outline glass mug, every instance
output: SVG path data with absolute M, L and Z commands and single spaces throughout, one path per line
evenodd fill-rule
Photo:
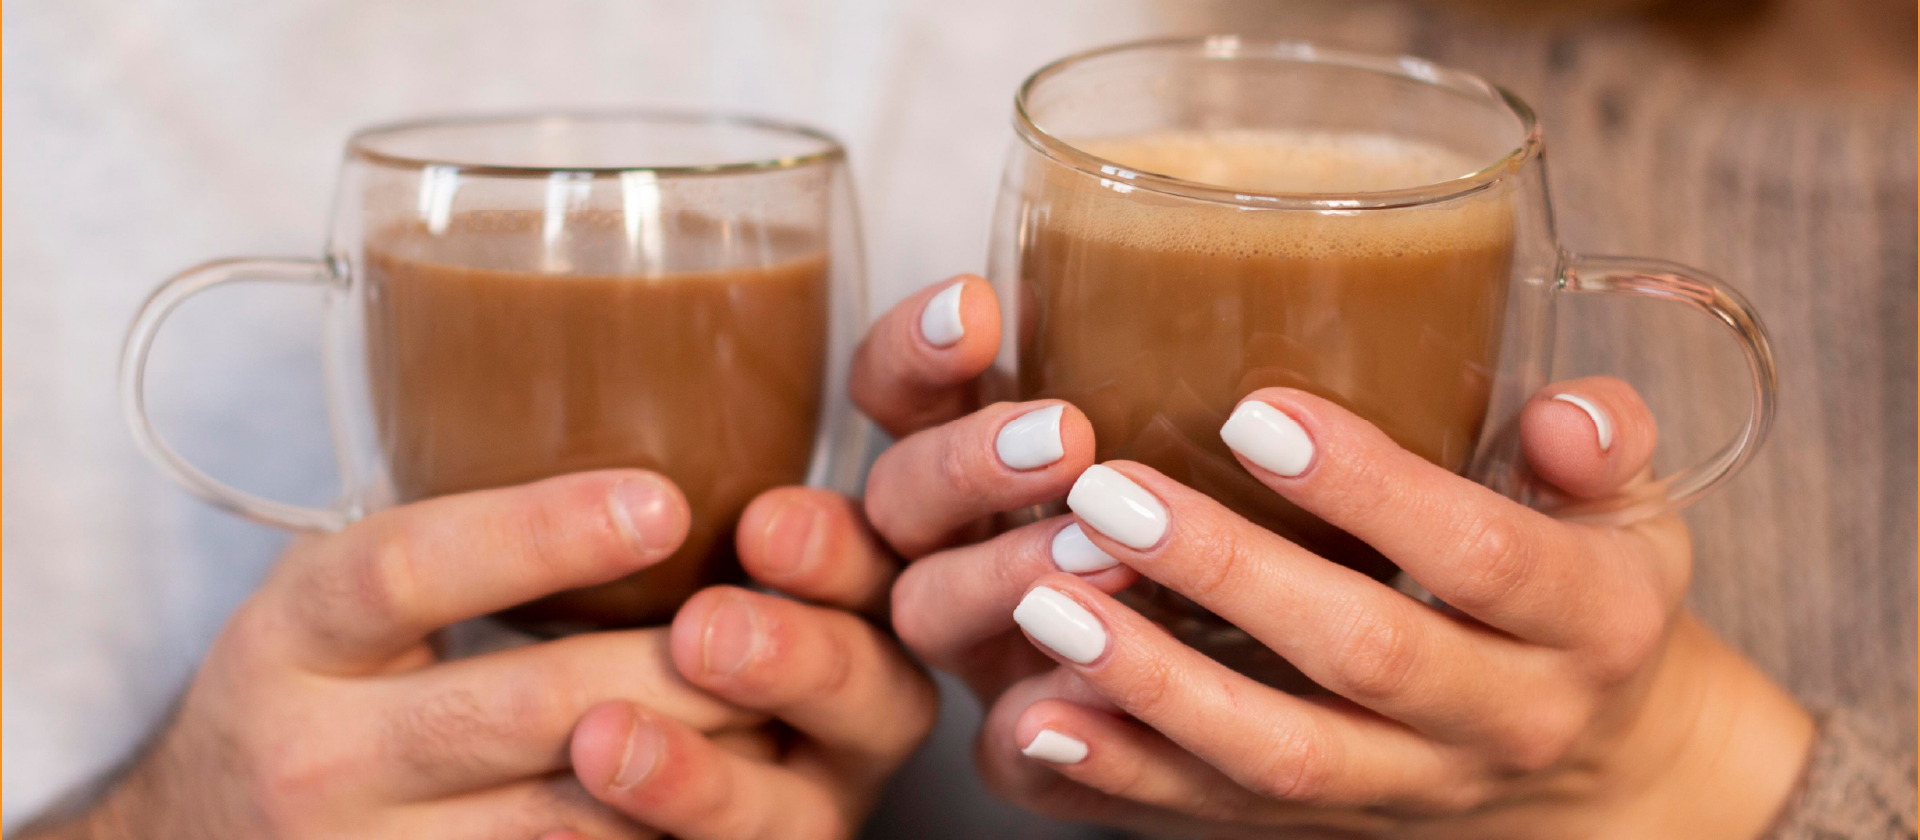
M 1622 525 L 1682 508 L 1724 481 L 1751 457 L 1770 424 L 1776 377 L 1765 331 L 1740 294 L 1700 271 L 1657 260 L 1570 255 L 1555 238 L 1536 117 L 1520 99 L 1474 76 L 1416 59 L 1341 52 L 1303 43 L 1213 37 L 1124 44 L 1069 57 L 1038 70 L 1020 88 L 988 266 L 1008 324 L 989 384 L 994 399 L 1063 398 L 1084 411 L 1094 428 L 1097 460 L 1134 459 L 1209 495 L 1237 513 L 1324 557 L 1426 597 L 1377 551 L 1282 499 L 1245 471 L 1218 435 L 1237 402 L 1258 388 L 1287 385 L 1330 399 L 1374 423 L 1405 448 L 1526 504 L 1568 519 Z M 1691 307 L 1723 323 L 1744 352 L 1752 387 L 1750 413 L 1736 438 L 1702 463 L 1607 499 L 1573 503 L 1555 497 L 1528 472 L 1516 429 L 1520 408 L 1551 379 L 1555 305 L 1564 294 L 1643 295 Z M 1176 593 L 1144 580 L 1121 597 L 1190 644 L 1232 667 L 1284 688 L 1312 690 L 1299 674 L 1255 640 Z M 1016 523 L 1064 511 L 1057 503 L 1016 513 Z
M 148 300 L 129 331 L 120 377 L 124 410 L 137 442 L 162 469 L 199 497 L 250 519 L 288 529 L 333 530 L 386 505 L 591 469 L 629 467 L 657 470 L 684 491 L 693 513 L 688 540 L 671 558 L 616 582 L 550 596 L 502 615 L 510 623 L 540 634 L 663 622 L 702 585 L 739 577 L 731 533 L 745 505 L 762 490 L 800 482 L 854 491 L 860 480 L 866 425 L 843 399 L 848 360 L 867 318 L 861 246 L 844 150 L 819 131 L 756 119 L 693 113 L 615 112 L 431 119 L 365 129 L 348 141 L 325 251 L 317 258 L 227 260 L 201 265 L 169 280 Z M 166 316 L 187 297 L 217 286 L 251 279 L 321 286 L 328 296 L 325 370 L 343 494 L 331 508 L 303 507 L 264 499 L 226 485 L 194 467 L 159 437 L 145 409 L 145 366 L 153 338 Z

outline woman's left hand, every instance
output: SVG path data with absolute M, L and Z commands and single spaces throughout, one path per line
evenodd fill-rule
M 1204 831 L 1302 823 L 1392 837 L 1755 837 L 1762 832 L 1792 787 L 1809 742 L 1810 723 L 1798 706 L 1682 609 L 1692 562 L 1685 527 L 1671 516 L 1621 530 L 1559 522 L 1411 455 L 1364 420 L 1327 401 L 1296 390 L 1266 389 L 1249 395 L 1223 433 L 1247 470 L 1276 492 L 1381 551 L 1456 612 L 1438 611 L 1249 523 L 1212 500 L 1138 463 L 1112 462 L 1088 469 L 1067 500 L 1096 547 L 1238 626 L 1338 697 L 1296 697 L 1262 686 L 1187 647 L 1106 593 L 1071 574 L 1050 573 L 1029 589 L 1013 617 L 1065 672 L 1009 691 L 990 714 L 989 741 L 1022 746 L 1080 785 L 1164 812 L 1198 818 Z M 1617 380 L 1588 379 L 1553 386 L 1595 408 L 1621 458 L 1609 460 L 1585 411 L 1542 394 L 1522 419 L 1532 460 L 1573 495 L 1600 496 L 1645 479 L 1653 427 L 1636 395 Z
M 1309 825 L 1334 836 L 1451 837 L 1757 837 L 1791 790 L 1811 738 L 1811 722 L 1795 703 L 1683 609 L 1692 561 L 1685 527 L 1672 515 L 1620 529 L 1559 522 L 1412 455 L 1353 413 L 1296 389 L 1252 392 L 1223 432 L 1248 471 L 1288 500 L 1374 546 L 1453 610 L 1440 611 L 1288 542 L 1142 464 L 1117 461 L 1089 468 L 1092 430 L 1071 406 L 1063 408 L 1054 462 L 1022 469 L 995 455 L 1004 429 L 1050 405 L 991 406 L 935 427 L 967 410 L 953 386 L 982 369 L 998 334 L 990 288 L 971 278 L 962 343 L 932 348 L 912 326 L 932 290 L 907 302 L 879 324 L 855 373 L 856 400 L 897 432 L 921 428 L 882 457 L 869 480 L 868 513 L 878 531 L 915 562 L 894 587 L 893 620 L 903 639 L 934 664 L 961 673 L 992 707 L 981 735 L 980 765 L 995 790 L 1050 815 L 1195 836 L 1264 836 Z M 1637 395 L 1617 380 L 1587 379 L 1553 385 L 1522 412 L 1522 439 L 1536 473 L 1570 497 L 1595 499 L 1647 479 L 1655 427 Z M 1269 647 L 1336 696 L 1297 697 L 1263 686 L 1191 649 L 1111 596 L 1136 572 L 1192 599 Z M 1069 480 L 1072 516 L 1048 520 L 973 544 L 969 518 L 1055 497 Z M 1076 575 L 1052 567 L 1051 538 L 1074 523 L 1120 567 Z M 1038 668 L 1004 642 L 1014 622 L 1054 666 Z

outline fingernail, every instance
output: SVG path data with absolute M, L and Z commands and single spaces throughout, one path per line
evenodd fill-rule
M 1220 431 L 1220 436 L 1227 445 L 1262 468 L 1285 477 L 1295 477 L 1304 472 L 1313 458 L 1314 446 L 1304 429 L 1287 414 L 1260 400 L 1248 400 L 1238 405 Z
M 1056 590 L 1046 587 L 1036 587 L 1027 593 L 1012 615 L 1016 623 L 1043 645 L 1076 663 L 1087 664 L 1099 657 L 1106 645 L 1107 637 L 1103 627 L 1093 615 L 1070 598 Z
M 995 445 L 997 455 L 1004 464 L 1013 470 L 1029 470 L 1056 462 L 1064 456 L 1060 427 L 1065 405 L 1057 404 L 1026 413 L 1006 424 L 997 435 Z
M 1107 554 L 1089 540 L 1078 523 L 1072 523 L 1057 533 L 1051 541 L 1050 555 L 1053 562 L 1060 570 L 1074 574 L 1084 574 L 1104 570 L 1118 565 L 1118 561 Z
M 1132 548 L 1144 550 L 1156 544 L 1165 532 L 1168 520 L 1167 511 L 1154 496 L 1120 473 L 1103 465 L 1090 466 L 1076 481 L 1067 498 L 1069 508 L 1101 533 Z
M 1084 742 L 1050 729 L 1043 729 L 1021 751 L 1024 756 L 1055 764 L 1068 765 L 1082 761 L 1088 753 L 1088 747 Z
M 790 503 L 781 506 L 765 526 L 763 554 L 759 571 L 776 573 L 793 572 L 811 565 L 815 548 L 813 539 L 826 512 L 811 504 Z
M 753 660 L 762 646 L 763 634 L 756 612 L 745 596 L 734 595 L 725 597 L 709 616 L 703 636 L 703 668 L 710 674 L 729 676 L 737 673 Z
M 1613 437 L 1612 423 L 1606 414 L 1598 405 L 1587 399 L 1573 394 L 1558 394 L 1551 399 L 1568 403 L 1580 408 L 1589 416 L 1595 427 L 1600 450 L 1604 452 L 1609 451 Z
M 646 780 L 658 762 L 663 740 L 660 731 L 651 722 L 636 714 L 625 745 L 619 766 L 612 781 L 612 787 L 621 790 L 631 789 Z
M 921 331 L 928 342 L 936 347 L 948 347 L 959 341 L 964 335 L 964 326 L 961 317 L 961 298 L 965 281 L 954 283 L 934 296 L 924 308 L 920 321 Z
M 609 513 L 617 529 L 635 550 L 643 554 L 670 552 L 678 547 L 677 536 L 653 526 L 669 516 L 669 510 L 673 503 L 671 492 L 662 478 L 649 474 L 619 481 L 612 489 L 607 502 Z

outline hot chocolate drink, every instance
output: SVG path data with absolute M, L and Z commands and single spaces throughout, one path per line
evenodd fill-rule
M 661 220 L 660 240 L 641 250 L 619 218 L 572 217 L 558 237 L 544 227 L 539 213 L 456 214 L 437 231 L 411 224 L 370 235 L 366 249 L 368 364 L 380 442 L 399 501 L 515 484 L 569 472 L 618 467 L 656 470 L 678 485 L 691 504 L 692 524 L 685 545 L 668 560 L 611 584 L 555 595 L 511 612 L 507 618 L 542 632 L 662 622 L 701 585 L 737 577 L 731 533 L 744 506 L 763 490 L 804 480 L 814 446 L 826 364 L 828 309 L 827 261 L 821 236 L 681 215 Z
M 1395 570 L 1379 553 L 1283 500 L 1248 474 L 1218 437 L 1236 402 L 1258 388 L 1289 385 L 1328 398 L 1373 422 L 1402 446 L 1450 470 L 1464 470 L 1482 432 L 1500 340 L 1513 239 L 1510 200 L 1499 190 L 1416 208 L 1333 212 L 1249 209 L 1258 203 L 1213 203 L 1153 194 L 1147 189 L 1054 168 L 1040 181 L 1021 250 L 1018 379 L 1021 398 L 1065 398 L 1085 412 L 1095 430 L 1098 460 L 1131 459 L 1145 463 L 1320 555 L 1384 579 Z M 1443 148 L 1384 136 L 1237 130 L 1157 133 L 1075 142 L 1077 147 L 1128 168 L 1262 194 L 1370 192 L 1425 185 L 1469 174 L 1475 166 Z

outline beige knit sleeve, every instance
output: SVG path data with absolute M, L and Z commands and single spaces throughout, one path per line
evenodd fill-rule
M 1819 733 L 1799 786 L 1767 840 L 1888 840 L 1916 838 L 1920 825 L 1917 809 L 1916 746 L 1912 740 L 1897 734 L 1899 728 L 1880 718 L 1853 710 L 1834 710 L 1821 716 Z

